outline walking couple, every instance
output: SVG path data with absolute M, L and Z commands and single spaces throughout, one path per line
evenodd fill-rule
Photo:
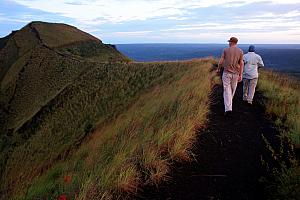
M 255 53 L 255 46 L 250 45 L 247 54 L 243 55 L 243 51 L 237 47 L 238 40 L 236 37 L 232 37 L 228 40 L 229 44 L 229 47 L 224 49 L 218 65 L 218 72 L 220 72 L 221 68 L 225 68 L 224 69 L 222 77 L 223 87 L 223 92 L 225 111 L 225 116 L 230 116 L 232 113 L 232 103 L 238 82 L 243 81 L 243 100 L 251 106 L 253 99 L 258 78 L 258 68 L 264 66 L 261 56 Z

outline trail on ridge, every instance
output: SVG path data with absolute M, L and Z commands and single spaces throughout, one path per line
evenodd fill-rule
M 228 119 L 224 117 L 223 112 L 224 112 L 222 86 L 218 84 L 214 89 L 211 98 L 210 113 L 208 117 L 208 123 L 205 129 L 199 131 L 197 142 L 194 151 L 196 161 L 189 163 L 179 164 L 175 164 L 170 175 L 171 180 L 156 187 L 145 187 L 137 199 L 165 199 L 169 200 L 173 199 L 184 200 L 202 199 L 219 200 L 231 200 L 236 199 L 240 200 L 261 199 L 265 199 L 262 184 L 258 181 L 264 172 L 261 163 L 261 158 L 265 150 L 262 138 L 262 134 L 275 134 L 276 131 L 271 122 L 265 117 L 265 113 L 263 107 L 256 103 L 262 96 L 257 92 L 252 106 L 246 105 L 242 100 L 242 84 L 239 83 L 233 103 L 233 116 Z

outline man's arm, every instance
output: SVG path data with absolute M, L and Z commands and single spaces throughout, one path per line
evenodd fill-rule
M 261 56 L 258 56 L 258 68 L 264 67 L 264 64 L 262 59 Z
M 224 62 L 224 50 L 221 57 L 219 60 L 217 71 L 218 72 L 220 72 Z
M 239 72 L 239 76 L 238 80 L 239 82 L 242 81 L 243 70 L 244 68 L 243 54 L 242 52 L 239 62 L 240 68 Z

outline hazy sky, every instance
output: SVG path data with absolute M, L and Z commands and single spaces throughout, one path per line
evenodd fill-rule
M 106 43 L 148 43 L 157 42 L 180 43 L 225 43 L 230 36 L 235 36 L 239 38 L 241 43 L 296 43 L 300 44 L 300 0 L 184 0 L 68 0 L 0 0 L 0 37 L 7 35 L 13 30 L 19 29 L 31 21 L 63 22 L 73 25 L 96 36 Z

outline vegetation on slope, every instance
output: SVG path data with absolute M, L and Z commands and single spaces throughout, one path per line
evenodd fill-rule
M 83 42 L 79 42 L 69 45 L 58 48 L 56 49 L 66 55 L 70 55 L 74 56 L 79 59 L 84 59 L 89 61 L 106 62 L 110 63 L 113 62 L 121 62 L 125 63 L 130 62 L 130 59 L 129 59 L 120 53 L 118 51 L 113 45 L 108 45 L 93 41 L 87 41 Z
M 0 48 L 1 50 L 4 46 L 5 48 L 5 46 L 10 38 L 16 33 L 16 31 L 12 31 L 10 34 L 2 38 L 0 38 Z
M 63 24 L 59 24 L 39 22 L 32 22 L 20 30 L 13 33 L 1 40 L 4 46 L 0 51 L 0 112 L 1 110 L 0 121 L 1 135 L 14 133 L 26 122 L 30 120 L 36 113 L 76 78 L 88 68 L 86 62 L 128 62 L 129 60 L 114 48 L 110 45 L 105 45 L 98 39 L 71 26 Z
M 264 71 L 261 74 L 259 84 L 259 90 L 263 93 L 266 98 L 264 103 L 266 107 L 266 111 L 271 115 L 272 115 L 278 128 L 279 128 L 283 136 L 288 137 L 294 145 L 300 145 L 300 83 L 296 80 L 291 77 L 278 73 L 270 71 Z
M 271 144 L 267 140 L 268 147 L 273 154 L 274 162 L 277 163 L 279 167 L 275 167 L 271 169 L 272 176 L 264 180 L 267 186 L 269 197 L 269 199 L 298 199 L 300 195 L 300 169 L 299 160 L 295 157 L 289 158 L 284 149 L 284 145 L 291 143 L 292 145 L 292 149 L 300 147 L 300 86 L 299 82 L 291 77 L 278 73 L 270 71 L 263 71 L 260 76 L 259 85 L 259 89 L 266 98 L 265 98 L 263 103 L 266 109 L 266 111 L 275 122 L 276 127 L 280 134 L 280 151 L 276 152 L 277 147 Z M 287 163 L 287 159 L 290 159 Z
M 7 110 L 6 121 L 6 128 L 15 131 L 27 121 L 31 119 L 40 109 L 41 107 L 45 105 L 60 92 L 87 68 L 87 65 L 79 61 L 69 59 L 57 54 L 46 48 L 38 46 L 38 47 L 18 60 L 8 71 L 1 84 L 2 88 L 2 92 L 1 99 L 5 106 L 4 106 Z
M 53 110 L 61 105 L 65 98 L 71 98 L 72 92 L 72 87 L 77 87 L 79 77 L 94 69 L 101 68 L 101 70 L 111 71 L 107 68 L 113 68 L 113 63 L 126 63 L 130 60 L 116 50 L 113 46 L 103 44 L 100 40 L 69 25 L 39 22 L 31 22 L 20 30 L 14 32 L 8 36 L 0 39 L 0 172 L 1 180 L 5 178 L 7 170 L 6 165 L 15 158 L 16 151 L 22 146 L 25 150 L 23 153 L 33 153 L 29 156 L 35 157 L 35 153 L 43 155 L 44 150 L 35 145 L 37 152 L 30 152 L 31 147 L 26 148 L 24 145 L 32 145 L 26 142 L 33 138 L 30 137 L 47 129 L 44 136 L 48 133 L 56 132 L 57 126 L 52 126 L 51 122 L 56 123 L 60 118 L 53 119 L 48 117 L 49 124 L 45 123 L 43 129 L 38 123 L 46 120 L 45 115 L 51 109 Z M 30 164 L 27 166 L 29 170 L 38 173 L 49 164 L 41 162 L 37 169 L 32 169 Z M 89 122 L 83 122 L 82 124 L 74 126 L 70 125 L 70 129 L 77 130 L 78 126 L 90 126 Z M 7 189 L 7 185 L 1 183 L 1 195 Z M 25 174 L 21 175 L 16 172 L 15 177 L 20 176 L 20 180 L 27 176 Z M 59 128 L 66 129 L 67 124 L 61 123 Z M 61 154 L 60 153 L 47 155 L 52 158 Z M 10 182 L 18 182 L 18 179 L 11 179 Z M 151 77 L 148 81 L 154 81 L 155 77 Z M 138 71 L 136 66 L 132 73 Z M 65 151 L 65 149 L 61 150 L 58 148 L 57 152 Z M 102 76 L 98 75 L 99 82 Z M 53 116 L 58 117 L 54 111 Z M 56 153 L 56 148 L 51 150 Z M 68 137 L 72 138 L 72 133 Z M 70 140 L 70 144 L 75 141 Z M 28 170 L 24 168 L 20 171 Z M 93 91 L 95 95 L 98 92 Z M 74 133 L 75 137 L 79 136 Z M 60 101 L 60 105 L 56 103 Z M 40 132 L 36 130 L 40 128 Z M 37 159 L 41 158 L 37 155 Z M 81 123 L 80 119 L 77 120 Z
M 14 147 L 7 161 L 2 180 L 4 188 L 11 194 L 22 196 L 34 178 L 40 174 L 44 174 L 28 191 L 28 198 L 53 196 L 65 192 L 63 178 L 66 173 L 72 173 L 73 180 L 78 181 L 73 192 L 87 198 L 93 189 L 97 196 L 106 194 L 115 195 L 117 191 L 133 192 L 143 177 L 154 182 L 161 180 L 167 171 L 170 160 L 187 159 L 188 155 L 187 151 L 194 136 L 193 127 L 196 121 L 203 124 L 204 116 L 207 110 L 207 98 L 210 85 L 209 70 L 212 61 L 203 61 L 160 63 L 101 64 L 80 76 L 74 83 L 67 87 L 29 122 L 20 129 L 9 142 Z M 90 131 L 96 129 L 96 123 L 98 128 L 92 135 L 92 140 L 86 139 Z M 158 86 L 141 96 L 136 102 L 136 98 L 154 86 Z M 69 158 L 80 145 L 81 149 Z M 79 169 L 74 169 L 74 163 L 79 167 Z M 82 140 L 86 140 L 85 144 L 81 146 Z M 129 110 L 125 112 L 129 105 L 132 105 Z M 133 179 L 137 182 L 130 183 Z

